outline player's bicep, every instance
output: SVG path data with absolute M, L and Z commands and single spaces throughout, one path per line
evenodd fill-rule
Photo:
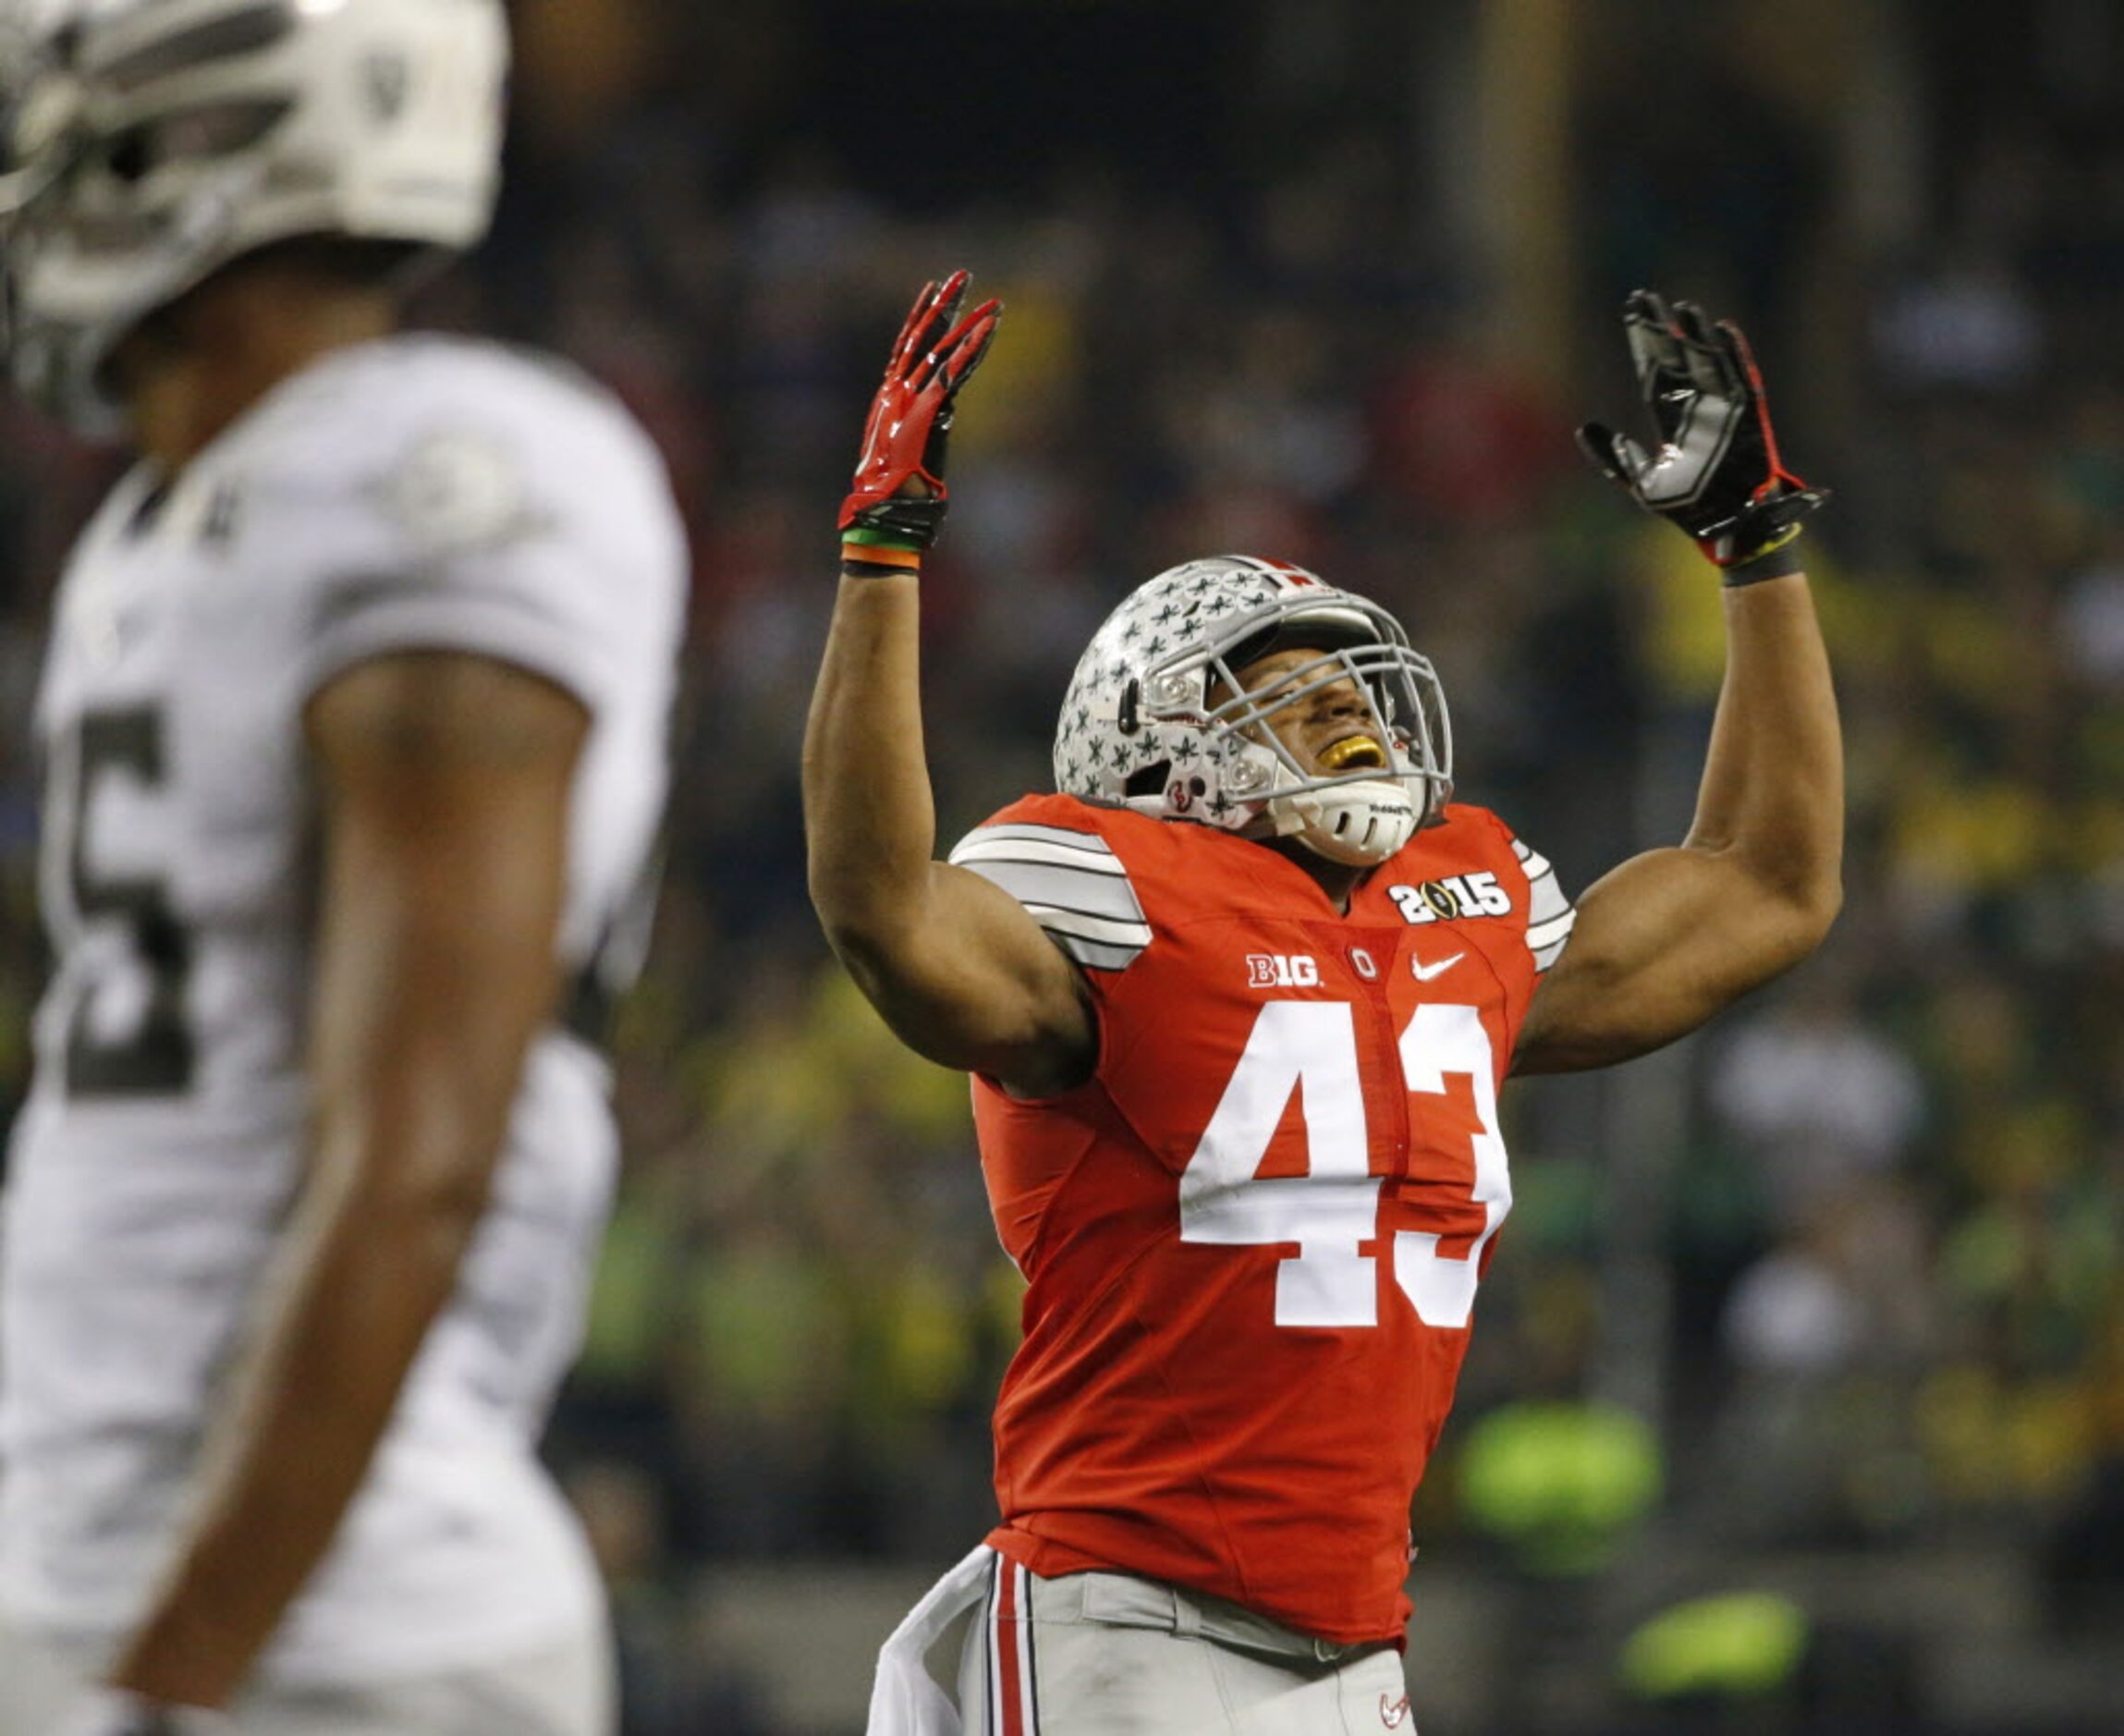
M 492 658 L 448 652 L 413 652 L 372 659 L 333 678 L 310 699 L 303 723 L 321 798 L 322 866 L 310 1057 L 322 1119 L 338 1115 L 396 1126 L 404 1138 L 360 1141 L 375 1160 L 482 1167 L 499 1139 L 530 1036 L 549 1016 L 559 989 L 555 943 L 565 895 L 570 789 L 590 719 L 582 702 L 547 679 Z
M 903 1041 L 933 1061 L 994 1077 L 1023 1095 L 1046 1095 L 1071 1087 L 1090 1075 L 1096 1053 L 1096 1020 L 1080 970 L 1015 897 L 983 875 L 950 862 L 935 862 L 930 870 L 922 910 L 907 927 L 881 944 L 843 939 L 840 953 L 860 986 Z
M 1569 945 L 1541 980 L 1515 1048 L 1513 1072 L 1570 1071 L 1606 1065 L 1658 1048 L 1697 1028 L 1730 1002 L 1795 961 L 1805 947 L 1780 945 L 1782 928 L 1794 927 L 1788 911 L 1728 853 L 1679 847 L 1648 851 L 1616 867 L 1581 896 Z

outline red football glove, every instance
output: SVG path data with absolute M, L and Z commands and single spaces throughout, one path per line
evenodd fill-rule
M 946 510 L 947 492 L 942 472 L 957 393 L 980 364 L 992 339 L 1001 312 L 1001 302 L 992 299 L 960 317 L 970 275 L 961 269 L 941 284 L 925 285 L 900 333 L 870 411 L 851 490 L 840 508 L 839 527 L 871 532 L 887 545 L 925 549 L 934 543 Z M 928 495 L 901 494 L 902 486 L 917 477 L 928 485 Z

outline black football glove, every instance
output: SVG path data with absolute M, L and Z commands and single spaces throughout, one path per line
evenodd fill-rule
M 1829 497 L 1783 466 L 1768 413 L 1762 381 L 1744 335 L 1729 321 L 1712 325 L 1692 302 L 1667 304 L 1649 290 L 1637 290 L 1625 301 L 1624 324 L 1642 392 L 1662 442 L 1654 453 L 1600 423 L 1587 422 L 1577 431 L 1578 443 L 1595 465 L 1642 507 L 1679 525 L 1716 566 L 1728 568 L 1758 559 L 1798 537 L 1801 520 Z

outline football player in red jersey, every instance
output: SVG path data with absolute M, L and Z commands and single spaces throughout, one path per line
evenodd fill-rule
M 1495 1097 L 1506 1074 L 1599 1067 L 1667 1044 L 1814 948 L 1839 904 L 1841 750 L 1827 662 L 1793 541 L 1822 495 L 1782 467 L 1752 361 L 1738 330 L 1641 291 L 1624 313 L 1658 449 L 1588 424 L 1584 448 L 1639 503 L 1688 531 L 1725 577 L 1729 660 L 1690 836 L 1612 869 L 1572 909 L 1547 863 L 1488 811 L 1452 800 L 1450 728 L 1437 676 L 1385 609 L 1280 561 L 1229 556 L 1187 562 L 1133 592 L 1094 636 L 1063 700 L 1053 793 L 1013 802 L 938 862 L 917 687 L 918 568 L 946 507 L 942 458 L 954 400 L 996 329 L 995 302 L 966 312 L 963 273 L 921 297 L 886 369 L 844 514 L 843 581 L 805 746 L 812 892 L 832 942 L 864 991 L 912 1048 L 971 1072 L 983 1162 L 1001 1241 L 1028 1280 L 1023 1335 L 995 1418 L 1000 1523 L 887 1643 L 873 1705 L 873 1736 L 959 1727 L 919 1657 L 956 1612 L 980 1606 L 959 1681 L 966 1727 L 1004 1736 L 1239 1731 L 1273 1736 L 1400 1724 L 1409 1505 L 1449 1407 L 1479 1281 L 1512 1196 Z

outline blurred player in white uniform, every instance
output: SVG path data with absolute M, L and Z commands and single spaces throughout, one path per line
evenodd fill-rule
M 584 1543 L 532 1446 L 572 1350 L 616 1157 L 604 1064 L 571 1027 L 616 966 L 665 793 L 664 738 L 686 588 L 681 534 L 659 459 L 618 407 L 560 368 L 481 342 L 395 333 L 409 274 L 479 237 L 493 201 L 507 43 L 496 0 L 0 0 L 9 83 L 0 203 L 11 368 L 24 390 L 76 424 L 127 435 L 140 454 L 75 551 L 58 598 L 36 724 L 48 765 L 43 893 L 56 969 L 38 1017 L 36 1082 L 12 1142 L 0 1238 L 0 1736 L 235 1730 L 281 1736 L 593 1736 L 612 1721 L 604 1611 Z

